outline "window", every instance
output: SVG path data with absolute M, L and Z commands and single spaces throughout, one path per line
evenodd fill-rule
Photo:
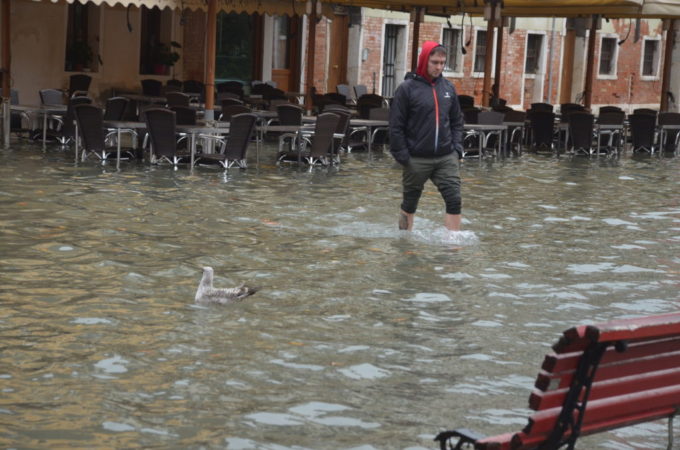
M 645 76 L 655 77 L 658 76 L 659 41 L 657 40 L 648 39 L 644 41 L 643 53 L 642 70 L 642 75 Z
M 245 13 L 226 13 L 222 11 L 217 16 L 216 69 L 215 78 L 220 81 L 237 80 L 247 84 L 252 80 L 253 64 L 252 56 L 255 39 L 254 35 L 256 28 L 256 18 Z
M 91 3 L 85 4 L 76 3 L 68 5 L 67 33 L 65 59 L 65 71 L 97 71 L 99 64 L 98 29 L 99 31 L 99 7 Z
M 599 73 L 601 75 L 615 75 L 615 60 L 617 44 L 617 39 L 610 37 L 603 37 L 601 43 Z
M 179 45 L 171 41 L 172 31 L 172 12 L 170 9 L 148 8 L 143 5 L 141 9 L 140 44 L 140 74 L 148 74 L 167 75 L 179 56 L 174 48 Z
M 273 24 L 274 31 L 273 36 L 274 40 L 273 45 L 273 69 L 289 69 L 289 47 L 288 43 L 289 29 L 289 17 L 284 15 L 282 16 L 275 16 Z
M 460 49 L 461 49 L 462 29 L 444 28 L 442 38 L 442 44 L 446 49 L 448 55 L 446 65 L 444 70 L 451 72 L 462 72 L 461 53 Z
M 474 66 L 474 72 L 484 72 L 485 68 L 485 61 L 487 49 L 487 32 L 484 30 L 477 30 L 476 35 L 475 55 Z
M 528 34 L 527 39 L 527 43 L 525 65 L 525 74 L 538 74 L 543 40 L 543 35 L 537 34 Z

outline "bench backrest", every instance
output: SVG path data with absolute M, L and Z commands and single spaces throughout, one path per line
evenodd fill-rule
M 546 355 L 529 400 L 529 407 L 535 411 L 526 427 L 520 433 L 514 433 L 511 438 L 498 436 L 478 442 L 477 448 L 533 448 L 547 444 L 546 448 L 556 448 L 569 442 L 573 443 L 579 435 L 586 435 L 671 416 L 680 409 L 680 312 L 669 314 L 622 320 L 597 325 L 581 326 L 566 330 L 558 343 L 553 346 L 553 353 Z

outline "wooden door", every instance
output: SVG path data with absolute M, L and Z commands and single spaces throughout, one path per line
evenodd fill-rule
M 334 17 L 330 25 L 329 42 L 330 53 L 328 61 L 329 65 L 327 86 L 326 87 L 327 92 L 336 92 L 336 86 L 339 84 L 347 84 L 347 55 L 348 51 L 349 15 L 339 15 Z
M 274 39 L 272 61 L 272 80 L 277 83 L 277 87 L 285 91 L 297 91 L 297 87 L 299 82 L 299 47 L 301 39 L 301 30 L 299 16 L 287 17 L 289 16 L 277 16 L 274 20 L 274 28 L 273 33 Z

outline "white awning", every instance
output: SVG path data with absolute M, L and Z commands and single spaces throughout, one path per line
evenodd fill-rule
M 253 13 L 273 15 L 305 15 L 308 1 L 302 0 L 291 0 L 287 1 L 277 0 L 217 0 L 217 7 L 218 11 L 253 14 Z M 107 5 L 112 7 L 118 5 L 125 7 L 132 6 L 138 8 L 144 6 L 148 8 L 154 8 L 180 10 L 186 9 L 207 11 L 207 2 L 204 0 L 64 0 L 68 3 L 92 3 L 98 5 Z M 321 14 L 329 16 L 332 14 L 331 4 L 323 3 Z M 49 0 L 56 3 L 59 0 Z

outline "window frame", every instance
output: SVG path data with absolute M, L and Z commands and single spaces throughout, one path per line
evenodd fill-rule
M 475 71 L 475 67 L 477 58 L 477 51 L 478 37 L 480 32 L 486 33 L 488 28 L 474 27 L 473 31 L 475 32 L 474 41 L 473 54 L 471 70 L 471 76 L 474 78 L 484 78 L 484 71 L 479 72 Z M 493 68 L 495 64 L 495 58 L 496 56 L 494 51 L 496 38 L 496 28 L 492 34 L 491 38 L 492 40 L 491 46 L 492 58 L 492 62 L 491 64 Z M 489 46 L 487 41 L 485 53 L 489 50 Z
M 465 31 L 463 27 L 457 26 L 443 26 L 441 30 L 441 41 L 439 42 L 445 43 L 444 35 L 447 30 L 453 33 L 457 32 L 459 35 L 458 45 L 452 48 L 447 48 L 447 65 L 445 68 L 443 73 L 445 77 L 463 77 L 464 73 L 464 56 L 461 50 L 464 41 L 465 35 L 464 36 Z M 457 67 L 450 68 L 448 64 L 452 57 L 453 56 L 457 62 Z M 453 51 L 454 55 L 451 54 Z
M 618 62 L 619 48 L 618 44 L 619 36 L 616 34 L 601 34 L 599 42 L 600 44 L 599 49 L 598 60 L 597 79 L 609 80 L 618 79 Z M 601 69 L 602 60 L 603 44 L 605 40 L 613 41 L 613 50 L 611 58 L 611 67 L 609 73 L 601 73 L 600 69 Z
M 647 81 L 655 81 L 660 79 L 660 75 L 661 69 L 660 65 L 661 61 L 661 36 L 645 36 L 641 47 L 640 64 L 640 79 Z M 646 53 L 646 43 L 651 41 L 656 43 L 656 50 L 653 61 L 653 74 L 649 75 L 643 74 L 644 65 Z
M 527 31 L 525 42 L 524 62 L 524 66 L 523 71 L 525 78 L 535 79 L 537 75 L 541 73 L 543 67 L 544 57 L 544 51 L 546 43 L 546 34 L 539 32 Z M 526 69 L 527 58 L 529 46 L 528 45 L 530 36 L 540 36 L 540 45 L 538 49 L 538 53 L 536 59 L 536 72 L 527 72 Z

